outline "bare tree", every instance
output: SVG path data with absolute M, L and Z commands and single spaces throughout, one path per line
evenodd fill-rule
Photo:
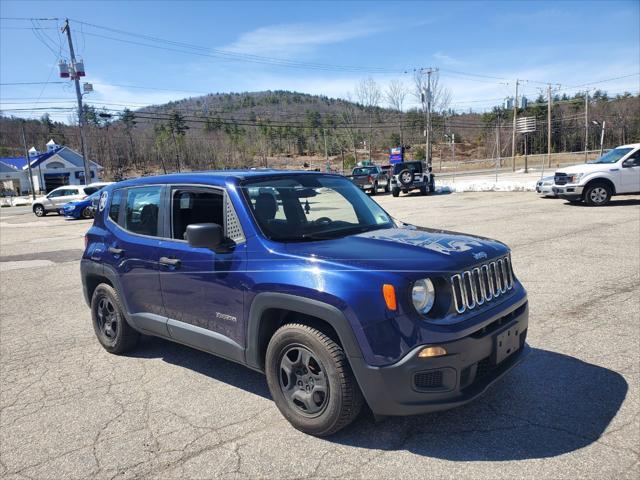
M 382 96 L 380 89 L 374 79 L 370 77 L 362 80 L 355 88 L 355 95 L 361 105 L 366 108 L 369 114 L 369 143 L 368 141 L 369 159 L 371 160 L 372 156 L 371 154 L 372 150 L 373 130 L 372 121 L 374 110 L 379 106 Z
M 448 109 L 451 102 L 451 91 L 447 88 L 440 84 L 438 72 L 433 72 L 431 76 L 432 108 L 432 112 L 442 112 Z M 421 71 L 417 70 L 414 74 L 414 89 L 412 93 L 417 100 L 421 103 L 422 92 L 427 90 L 427 77 Z
M 388 105 L 398 113 L 398 120 L 400 140 L 400 146 L 404 146 L 403 136 L 402 119 L 403 107 L 406 96 L 408 92 L 405 84 L 400 80 L 392 80 L 387 87 L 386 93 L 385 93 Z

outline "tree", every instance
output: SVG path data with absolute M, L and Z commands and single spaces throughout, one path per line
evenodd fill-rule
M 399 80 L 392 80 L 389 84 L 386 91 L 386 98 L 390 107 L 396 111 L 398 115 L 399 137 L 399 143 L 401 147 L 404 145 L 403 136 L 402 119 L 404 102 L 407 94 L 408 93 L 405 84 Z
M 180 152 L 179 145 L 183 147 L 186 131 L 190 128 L 186 123 L 184 116 L 174 109 L 167 123 L 167 128 L 172 137 L 174 145 L 176 157 L 177 171 L 181 172 L 180 161 Z
M 128 140 L 128 158 L 129 162 L 136 166 L 135 156 L 135 152 L 133 138 L 133 131 L 137 123 L 134 114 L 130 109 L 126 108 L 120 113 L 119 119 L 123 126 L 124 131 L 126 136 Z
M 372 157 L 373 128 L 372 124 L 373 112 L 379 106 L 382 95 L 377 83 L 370 77 L 363 80 L 356 86 L 355 93 L 356 97 L 361 105 L 365 107 L 369 115 L 369 141 L 368 143 L 369 159 L 373 158 Z

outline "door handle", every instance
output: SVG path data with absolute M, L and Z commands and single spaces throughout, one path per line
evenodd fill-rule
M 160 264 L 168 266 L 179 267 L 181 263 L 180 259 L 166 257 L 162 257 L 158 260 Z
M 113 254 L 116 255 L 122 255 L 124 252 L 124 250 L 119 248 L 113 247 L 108 247 L 108 252 Z

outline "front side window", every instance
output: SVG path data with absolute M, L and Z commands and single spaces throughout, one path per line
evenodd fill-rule
M 377 229 L 393 227 L 392 219 L 372 200 L 350 181 L 341 177 L 314 175 L 292 175 L 285 177 L 248 181 L 242 185 L 242 190 L 250 206 L 255 219 L 261 230 L 268 238 L 278 241 L 305 241 L 326 240 Z
M 224 198 L 221 192 L 211 190 L 195 189 L 191 188 L 183 189 L 177 188 L 172 191 L 172 238 L 180 240 L 184 240 L 186 230 L 188 225 L 202 223 L 216 223 L 224 228 Z
M 158 223 L 161 193 L 161 186 L 149 186 L 129 189 L 127 195 L 124 228 L 134 233 L 151 236 L 158 236 Z
M 631 148 L 617 148 L 608 152 L 601 157 L 593 161 L 587 163 L 600 164 L 612 164 L 618 161 L 632 150 Z

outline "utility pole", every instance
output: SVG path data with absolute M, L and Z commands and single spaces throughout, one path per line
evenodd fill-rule
M 513 121 L 512 144 L 512 171 L 515 171 L 515 158 L 516 136 L 516 124 L 517 114 L 518 92 L 519 81 L 517 78 L 515 86 L 515 95 L 513 109 Z
M 500 166 L 501 168 L 501 156 L 500 133 L 500 117 L 498 114 L 497 118 L 496 123 L 497 121 L 496 128 L 496 141 L 497 157 L 495 165 L 496 166 L 495 171 L 495 180 L 497 184 L 498 178 L 498 167 Z
M 603 146 L 605 131 L 606 121 L 603 121 L 602 126 L 601 132 L 600 147 L 600 157 L 602 157 L 603 153 Z
M 82 100 L 82 94 L 80 88 L 80 84 L 79 77 L 76 72 L 73 76 L 78 105 L 78 121 L 80 133 L 81 153 L 83 158 L 84 170 L 85 184 L 89 184 L 91 181 L 91 176 L 89 160 L 87 155 L 89 149 L 85 147 L 86 143 L 84 136 L 83 128 L 84 120 Z M 73 46 L 69 20 L 65 18 L 65 24 L 62 30 L 62 34 L 66 32 L 72 65 L 75 71 L 76 60 Z
M 589 128 L 588 121 L 588 105 L 589 91 L 587 90 L 586 89 L 585 96 L 585 144 L 584 159 L 585 163 L 587 162 L 588 152 L 588 132 Z
M 21 130 L 23 143 L 25 154 L 25 158 L 27 162 L 29 179 L 29 182 L 31 189 L 33 201 L 36 199 L 35 189 L 32 172 L 31 166 L 31 162 L 28 151 L 27 146 L 24 125 L 26 121 L 22 120 L 21 125 Z
M 547 126 L 548 160 L 548 166 L 551 167 L 552 135 L 551 124 L 552 112 L 552 107 L 551 84 L 549 84 L 547 88 L 548 105 Z M 543 174 L 544 172 L 544 161 L 543 163 Z
M 424 133 L 425 137 L 425 159 L 428 171 L 432 172 L 432 159 L 431 150 L 432 136 L 431 119 L 432 101 L 431 78 L 432 74 L 438 71 L 438 69 L 434 69 L 430 67 L 421 69 L 420 72 L 427 74 L 427 81 L 426 90 L 423 86 L 421 94 L 423 106 L 423 110 L 426 116 L 426 124 Z

